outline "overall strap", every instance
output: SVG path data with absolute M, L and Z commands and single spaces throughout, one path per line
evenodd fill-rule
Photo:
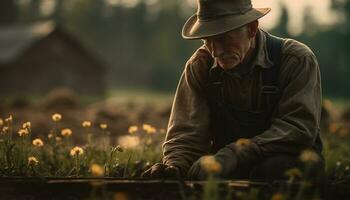
M 269 59 L 271 60 L 273 64 L 274 65 L 267 69 L 263 69 L 262 74 L 262 85 L 261 92 L 264 98 L 268 108 L 272 113 L 274 109 L 279 100 L 280 95 L 278 94 L 280 93 L 278 83 L 282 55 L 283 39 L 272 35 L 268 33 L 266 33 L 266 42 Z

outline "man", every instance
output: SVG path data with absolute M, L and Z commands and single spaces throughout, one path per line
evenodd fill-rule
M 205 179 L 207 174 L 201 165 L 202 156 L 212 154 L 221 166 L 221 171 L 217 175 L 222 178 L 250 178 L 270 180 L 283 179 L 286 170 L 297 167 L 302 169 L 302 164 L 299 159 L 300 153 L 306 149 L 311 149 L 318 157 L 316 167 L 323 171 L 324 165 L 321 152 L 322 146 L 319 134 L 321 107 L 321 84 L 319 67 L 315 56 L 307 46 L 294 40 L 277 38 L 265 32 L 258 28 L 258 19 L 270 12 L 269 8 L 253 8 L 250 0 L 198 0 L 198 11 L 185 23 L 182 34 L 185 39 L 202 39 L 204 45 L 200 47 L 188 61 L 181 78 L 175 95 L 166 138 L 163 148 L 164 156 L 162 164 L 156 164 L 144 173 L 143 177 L 181 177 L 195 179 Z

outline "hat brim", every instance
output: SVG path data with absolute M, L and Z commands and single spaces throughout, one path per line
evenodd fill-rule
M 189 40 L 200 39 L 207 37 L 218 35 L 233 30 L 251 22 L 260 18 L 264 16 L 270 12 L 271 8 L 254 8 L 244 14 L 240 15 L 232 15 L 216 19 L 203 21 L 198 20 L 196 14 L 192 15 L 187 21 L 184 25 L 182 31 L 182 37 Z

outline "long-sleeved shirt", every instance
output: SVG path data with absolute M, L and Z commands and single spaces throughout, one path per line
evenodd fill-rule
M 250 138 L 252 142 L 241 155 L 237 155 L 238 163 L 253 162 L 275 153 L 298 153 L 305 148 L 311 148 L 319 134 L 322 96 L 320 70 L 315 56 L 309 47 L 293 39 L 284 39 L 278 84 L 281 91 L 281 98 L 273 114 L 271 127 L 257 136 Z M 211 144 L 210 134 L 221 134 L 209 132 L 210 109 L 205 88 L 208 82 L 209 70 L 219 66 L 215 61 L 213 65 L 210 53 L 202 45 L 187 62 L 176 91 L 169 121 L 167 134 L 163 147 L 163 160 L 165 164 L 178 166 L 184 175 L 193 163 L 200 157 L 210 152 Z M 229 71 L 230 75 L 224 80 L 225 98 L 232 104 L 244 110 L 264 110 L 264 105 L 260 93 L 260 88 L 262 84 L 261 70 L 258 68 L 268 68 L 274 65 L 269 58 L 266 43 L 266 37 L 264 31 L 260 30 L 257 35 L 256 54 L 248 65 L 242 65 Z

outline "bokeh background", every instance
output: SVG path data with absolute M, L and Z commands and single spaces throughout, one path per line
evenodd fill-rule
M 196 11 L 196 0 L 0 0 L 0 117 L 5 118 L 10 114 L 15 115 L 16 122 L 20 124 L 28 120 L 33 121 L 33 129 L 43 135 L 50 125 L 47 121 L 54 112 L 63 113 L 68 127 L 80 126 L 81 120 L 90 120 L 99 123 L 108 123 L 113 133 L 125 133 L 131 125 L 146 123 L 162 128 L 166 127 L 176 86 L 187 60 L 201 43 L 200 41 L 186 41 L 181 38 L 181 30 L 185 20 Z M 272 12 L 260 20 L 261 28 L 281 37 L 289 37 L 302 41 L 311 47 L 317 56 L 321 70 L 324 97 L 333 101 L 326 101 L 326 107 L 330 110 L 334 109 L 332 102 L 337 102 L 336 107 L 340 107 L 341 111 L 331 111 L 324 116 L 333 115 L 337 118 L 347 115 L 347 99 L 350 95 L 349 79 L 350 71 L 350 22 L 350 0 L 264 0 L 253 0 L 254 7 L 272 7 Z
M 102 84 L 97 77 L 94 84 L 90 84 L 91 90 L 100 90 L 104 88 L 108 91 L 117 88 L 134 88 L 173 92 L 183 68 L 184 64 L 200 43 L 195 41 L 184 41 L 181 37 L 181 29 L 183 24 L 189 16 L 196 11 L 196 0 L 173 0 L 169 1 L 161 0 L 0 0 L 0 47 L 1 51 L 0 62 L 14 62 L 18 57 L 5 58 L 7 54 L 15 53 L 7 51 L 15 51 L 8 40 L 12 39 L 23 40 L 30 36 L 21 31 L 45 24 L 40 37 L 46 36 L 51 31 L 47 24 L 58 27 L 80 44 L 102 63 L 106 70 L 94 69 L 96 76 L 104 76 Z M 263 28 L 279 36 L 295 38 L 309 45 L 317 55 L 323 75 L 323 86 L 325 96 L 349 97 L 350 93 L 349 81 L 348 77 L 350 70 L 347 66 L 349 62 L 350 35 L 350 0 L 273 0 L 273 1 L 253 0 L 255 7 L 271 7 L 273 12 L 260 20 Z M 69 85 L 69 81 L 64 82 L 56 81 L 57 86 L 64 86 Z M 65 72 L 58 72 L 60 67 L 55 65 L 56 74 Z M 6 82 L 2 81 L 1 88 L 6 87 Z M 101 84 L 101 87 L 91 88 L 95 84 Z M 59 44 L 49 44 L 59 49 Z M 4 34 L 11 30 L 13 35 Z M 46 55 L 42 53 L 41 59 L 45 59 Z M 85 69 L 78 69 L 82 74 Z M 67 69 L 66 76 L 70 73 Z M 62 52 L 68 54 L 73 52 Z

